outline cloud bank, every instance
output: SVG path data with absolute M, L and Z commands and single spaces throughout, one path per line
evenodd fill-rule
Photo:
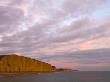
M 81 59 L 77 62 L 72 61 L 71 60 L 79 59 L 75 56 L 73 59 L 69 59 L 65 60 L 66 57 L 71 57 L 69 53 L 73 54 L 77 51 L 78 52 L 85 51 L 93 49 L 101 49 L 110 48 L 110 37 L 109 32 L 110 34 L 110 27 L 109 29 L 110 23 L 110 12 L 107 13 L 109 14 L 104 14 L 104 10 L 102 14 L 98 11 L 102 9 L 102 8 L 109 12 L 108 7 L 109 7 L 108 3 L 110 2 L 109 0 L 104 0 L 106 1 L 100 0 L 94 0 L 96 1 L 90 0 L 79 0 L 75 1 L 71 0 L 50 0 L 52 1 L 44 0 L 1 0 L 0 3 L 0 55 L 5 54 L 16 53 L 23 54 L 30 57 L 35 57 L 40 59 L 48 57 L 55 56 L 60 60 L 58 62 L 62 61 L 72 62 L 70 63 L 65 63 L 61 62 L 62 64 L 67 66 L 71 65 L 73 69 L 76 64 L 76 63 L 81 67 L 80 65 L 82 65 L 86 67 L 92 67 L 90 66 L 96 67 L 97 63 L 101 61 L 100 58 L 106 57 L 110 58 L 109 54 L 105 56 L 104 53 L 102 56 L 95 54 L 97 53 L 91 54 L 91 56 L 96 55 L 97 57 L 96 56 L 97 61 L 95 63 L 94 59 L 90 59 L 90 55 L 86 55 L 85 60 L 84 62 L 81 54 L 80 55 Z M 108 60 L 104 60 L 105 62 L 100 63 L 99 66 L 103 66 L 106 64 L 109 68 Z M 50 62 L 56 62 L 53 58 L 48 60 L 48 58 L 44 60 Z M 58 63 L 54 64 L 59 66 L 59 64 Z M 87 62 L 89 62 L 90 60 L 90 64 L 86 63 Z M 100 18 L 96 17 L 100 15 Z M 83 64 L 80 64 L 80 62 L 83 62 Z M 57 57 L 57 53 L 59 56 Z M 60 56 L 59 54 L 61 54 L 61 58 Z M 106 69 L 106 67 L 103 68 Z

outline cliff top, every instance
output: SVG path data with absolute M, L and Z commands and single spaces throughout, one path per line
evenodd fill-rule
M 37 59 L 34 59 L 29 57 L 18 55 L 17 54 L 9 54 L 9 55 L 0 55 L 0 60 L 5 59 L 5 58 L 9 58 L 12 57 L 16 59 L 17 58 L 29 59 L 29 60 L 38 61 L 38 62 L 46 63 L 46 62 L 44 62 Z M 47 64 L 48 64 L 48 63 Z

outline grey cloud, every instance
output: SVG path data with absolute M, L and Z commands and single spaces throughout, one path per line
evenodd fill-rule
M 96 49 L 84 51 L 73 52 L 69 53 L 70 52 L 59 54 L 60 55 L 56 54 L 58 55 L 48 56 L 43 57 L 39 58 L 42 60 L 49 61 L 55 60 L 58 61 L 62 60 L 66 62 L 64 63 L 72 63 L 70 64 L 74 63 L 87 64 L 93 64 L 106 63 L 108 66 L 110 62 L 109 57 L 110 59 L 110 48 L 103 48 L 101 49 Z
M 109 30 L 110 30 L 108 27 L 109 27 L 109 22 L 105 23 L 100 25 L 101 21 L 100 22 L 98 26 L 94 26 L 96 25 L 91 21 L 87 19 L 82 19 L 80 20 L 75 22 L 75 24 L 70 25 L 72 26 L 65 27 L 62 29 L 58 28 L 58 31 L 55 35 L 55 39 L 54 36 L 52 38 L 53 38 L 52 42 L 58 42 L 56 43 L 62 42 L 66 42 L 71 40 L 80 39 L 93 39 L 102 37 L 106 36 L 106 32 Z M 53 35 L 54 35 L 54 33 L 52 33 Z M 104 20 L 106 20 L 105 18 Z
M 0 6 L 0 35 L 3 36 L 1 42 L 0 40 L 0 45 L 1 51 L 0 49 L 0 54 L 6 54 L 16 52 L 27 55 L 34 56 L 41 58 L 42 60 L 46 60 L 48 61 L 53 59 L 54 60 L 66 59 L 69 60 L 65 62 L 71 62 L 69 63 L 76 62 L 87 64 L 104 63 L 110 62 L 108 59 L 110 57 L 108 53 L 110 52 L 103 49 L 101 50 L 105 52 L 103 52 L 96 50 L 91 51 L 81 52 L 78 50 L 79 52 L 72 53 L 68 53 L 64 55 L 61 55 L 67 52 L 63 51 L 59 52 L 61 53 L 57 53 L 53 56 L 45 57 L 45 53 L 41 56 L 40 52 L 37 56 L 35 51 L 37 51 L 40 49 L 45 48 L 47 49 L 51 47 L 52 48 L 58 48 L 62 46 L 63 47 L 62 43 L 70 43 L 68 42 L 73 41 L 75 45 L 79 44 L 82 42 L 87 41 L 91 39 L 92 40 L 108 36 L 110 36 L 105 33 L 109 33 L 110 28 L 109 30 L 110 23 L 109 19 L 103 19 L 99 20 L 96 22 L 94 21 L 89 17 L 94 10 L 98 7 L 98 4 L 102 4 L 104 0 L 95 0 L 97 1 L 89 0 L 84 0 L 86 1 L 79 0 L 75 1 L 71 0 L 52 0 L 48 2 L 47 0 L 33 0 L 33 2 L 29 0 L 10 0 L 11 3 L 6 6 Z M 28 13 L 24 11 L 22 10 L 23 6 L 20 10 L 19 6 L 20 8 L 23 4 L 24 8 L 25 11 L 25 6 L 28 5 L 30 9 L 26 10 Z M 15 32 L 14 34 L 10 36 L 4 34 L 12 34 L 10 33 Z M 24 16 L 24 12 L 28 15 Z M 23 30 L 23 28 L 27 28 L 27 30 Z M 22 27 L 21 23 L 24 24 Z M 79 40 L 80 39 L 79 43 L 77 40 Z M 106 53 L 105 57 L 103 54 L 105 54 Z M 43 56 L 45 59 L 42 58 Z M 58 54 L 60 55 L 55 55 Z M 89 60 L 86 59 L 88 58 Z
M 21 4 L 26 0 L 10 0 L 11 2 L 11 4 L 9 5 Z
M 74 12 L 75 14 L 82 14 L 87 13 L 85 14 L 90 13 L 92 12 L 90 11 L 93 11 L 97 6 L 97 4 L 100 4 L 100 6 L 103 2 L 103 0 L 98 0 L 94 1 L 90 0 L 79 0 L 75 1 L 71 0 L 65 0 L 64 8 L 66 12 Z M 69 4 L 69 5 L 68 6 L 68 4 Z M 75 12 L 76 10 L 76 13 Z
M 1 18 L 0 23 L 0 31 L 1 35 L 3 33 L 11 32 L 17 29 L 16 25 L 20 22 L 18 21 L 21 20 L 23 16 L 21 15 L 23 15 L 22 11 L 21 11 L 18 9 L 10 7 L 6 7 L 0 6 L 0 20 Z
M 9 47 L 14 49 L 15 48 L 23 48 L 24 52 L 28 51 L 27 50 L 31 52 L 31 51 L 35 51 L 36 49 L 36 51 L 40 48 L 44 48 L 44 47 L 48 48 L 50 46 L 56 47 L 54 46 L 52 45 L 56 44 L 59 45 L 63 42 L 67 42 L 72 40 L 81 39 L 82 37 L 82 41 L 84 41 L 91 38 L 92 36 L 92 39 L 100 37 L 106 36 L 105 34 L 107 30 L 108 30 L 110 29 L 106 26 L 110 26 L 105 23 L 104 24 L 106 25 L 102 25 L 102 27 L 100 26 L 96 28 L 88 27 L 84 28 L 86 27 L 83 28 L 83 27 L 80 27 L 80 23 L 79 24 L 79 29 L 77 26 L 77 30 L 76 28 L 74 31 L 74 27 L 72 28 L 72 26 L 69 28 L 67 29 L 73 29 L 73 30 L 67 30 L 67 31 L 58 33 L 58 35 L 57 36 L 53 34 L 52 36 L 46 35 L 45 32 L 49 30 L 46 29 L 52 29 L 49 27 L 45 27 L 45 23 L 44 25 L 36 25 L 29 30 L 24 32 L 20 32 L 20 34 L 17 34 L 11 37 L 4 37 L 4 41 L 1 44 L 2 47 L 10 46 Z M 60 35 L 62 35 L 63 33 L 64 35 L 60 37 Z M 106 28 L 101 28 L 104 26 Z M 65 29 L 61 29 L 61 31 L 63 30 Z M 6 44 L 5 42 L 6 40 Z M 57 47 L 59 46 L 55 46 Z M 82 26 L 82 23 L 81 25 Z M 54 37 L 55 36 L 57 37 Z

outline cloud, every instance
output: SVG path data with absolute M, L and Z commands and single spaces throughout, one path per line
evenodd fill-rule
M 87 41 L 89 42 L 85 42 L 81 44 L 79 49 L 82 50 L 86 50 L 91 49 L 92 45 L 91 42 Z
M 64 6 L 64 10 L 65 8 L 66 12 L 68 11 L 71 12 L 69 11 L 74 12 L 74 11 L 78 12 L 78 14 L 86 13 L 90 13 L 93 9 L 94 10 L 95 7 L 96 9 L 98 3 L 99 4 L 103 3 L 103 0 L 98 0 L 94 1 L 90 0 L 83 0 L 85 1 L 79 0 L 75 1 L 71 0 L 65 0 Z
M 94 20 L 91 18 L 95 18 L 92 14 L 97 11 L 100 7 L 102 5 L 106 3 L 106 0 L 104 3 L 103 0 L 94 0 L 96 1 L 88 0 L 83 0 L 85 1 L 79 0 L 75 1 L 71 0 L 53 0 L 49 1 L 45 0 L 2 0 L 0 3 L 0 50 L 0 54 L 19 53 L 24 54 L 28 55 L 27 56 L 40 58 L 50 56 L 57 54 L 61 54 L 62 55 L 68 52 L 83 51 L 90 49 L 109 48 L 110 42 L 109 44 L 110 39 L 109 36 L 110 30 L 109 25 L 110 27 L 110 16 L 105 16 L 103 17 L 99 20 Z M 93 61 L 88 64 L 93 64 L 97 62 Z M 87 63 L 86 62 L 81 59 L 83 63 Z M 82 57 L 81 55 L 77 57 Z M 70 62 L 69 60 L 66 62 Z M 87 57 L 89 57 L 88 54 Z
M 1 45 L 3 45 L 4 48 L 3 42 L 6 46 L 11 46 L 11 44 L 14 48 L 14 46 L 19 48 L 19 47 L 24 49 L 25 51 L 25 48 L 28 48 L 29 51 L 29 48 L 31 52 L 32 48 L 34 52 L 36 49 L 36 53 L 41 51 L 44 55 L 45 53 L 42 52 L 42 50 L 50 49 L 50 52 L 47 53 L 53 52 L 52 51 L 52 49 L 55 51 L 59 51 L 61 50 L 63 52 L 74 49 L 77 50 L 78 50 L 79 46 L 83 45 L 87 40 L 88 43 L 88 40 L 92 40 L 92 44 L 90 45 L 95 45 L 96 40 L 98 40 L 97 38 L 101 39 L 102 40 L 101 38 L 105 37 L 106 38 L 110 35 L 106 34 L 109 33 L 109 27 L 108 29 L 109 23 L 110 22 L 104 22 L 106 23 L 102 24 L 102 21 L 98 22 L 99 23 L 84 22 L 85 21 L 87 20 L 85 18 L 83 22 L 83 20 L 84 19 L 81 19 L 76 22 L 78 23 L 75 23 L 75 25 L 78 25 L 78 28 L 74 27 L 74 24 L 72 26 L 69 27 L 69 26 L 65 28 L 57 28 L 59 29 L 55 31 L 58 33 L 54 34 L 54 32 L 53 32 L 49 34 L 48 33 L 49 30 L 54 28 L 50 27 L 48 27 L 48 24 L 47 27 L 43 27 L 46 26 L 46 24 L 42 25 L 44 24 L 39 24 L 32 27 L 27 31 L 21 32 L 17 34 L 10 37 L 6 36 L 8 37 L 3 37 L 4 40 Z M 107 42 L 108 40 L 109 42 L 109 37 L 108 38 Z M 103 47 L 102 43 L 101 42 L 102 47 Z M 101 27 L 105 26 L 104 27 L 104 28 Z M 100 40 L 98 41 L 102 42 Z M 81 27 L 84 26 L 86 27 Z M 90 26 L 92 27 L 87 27 Z M 40 49 L 40 51 L 38 50 Z M 105 43 L 106 45 L 106 42 Z M 72 47 L 69 47 L 70 46 Z M 97 47 L 98 49 L 98 46 Z
M 109 60 L 110 54 L 109 56 L 110 50 L 110 48 L 104 48 L 100 49 L 96 49 L 83 51 L 73 52 L 69 53 L 71 52 L 63 53 L 62 55 L 60 54 L 49 56 L 40 58 L 44 61 L 48 61 L 46 62 L 55 63 L 53 64 L 59 67 L 68 67 L 76 69 L 82 67 L 80 68 L 85 68 L 82 70 L 89 70 L 88 68 L 91 67 L 90 69 L 91 71 L 91 69 L 95 70 L 97 69 L 93 69 L 97 67 L 99 68 L 99 70 L 104 70 L 106 67 L 109 71 L 110 66 L 109 65 L 110 61 Z M 101 68 L 98 67 L 103 67 Z M 62 64 L 59 64 L 60 63 Z
M 0 6 L 0 19 L 1 17 L 0 24 L 0 33 L 4 33 L 8 32 L 12 31 L 11 32 L 16 30 L 17 28 L 14 27 L 18 25 L 17 24 L 19 23 L 19 20 L 21 20 L 23 16 L 22 15 L 22 11 L 21 11 L 18 9 L 10 7 L 6 7 Z M 17 17 L 18 17 L 18 18 L 17 19 Z M 7 29 L 9 30 L 6 30 Z

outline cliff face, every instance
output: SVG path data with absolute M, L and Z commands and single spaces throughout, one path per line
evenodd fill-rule
M 12 55 L 1 55 L 0 58 L 0 72 L 6 73 L 21 72 L 50 72 L 54 69 L 53 68 L 50 64 L 40 61 L 26 57 L 22 56 Z

